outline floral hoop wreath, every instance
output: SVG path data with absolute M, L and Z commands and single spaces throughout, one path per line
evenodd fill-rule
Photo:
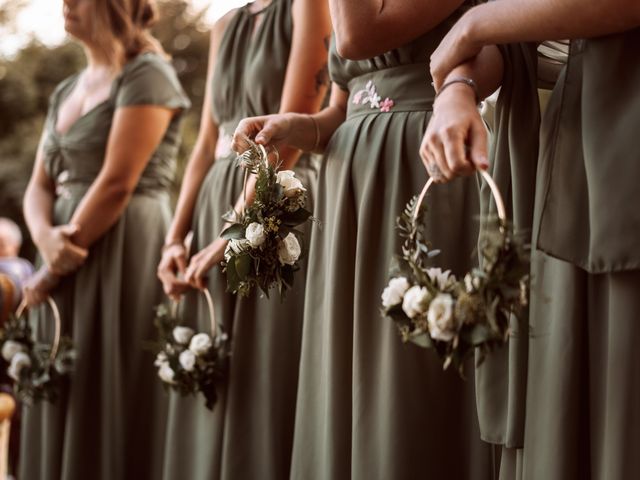
M 204 395 L 207 407 L 212 410 L 217 400 L 217 385 L 223 379 L 229 354 L 228 337 L 216 322 L 214 306 L 211 295 L 207 289 L 200 290 L 206 301 L 212 334 L 202 333 L 197 333 L 191 328 L 184 326 L 178 315 L 178 301 L 172 303 L 169 309 L 164 304 L 156 307 L 156 326 L 159 332 L 159 349 L 154 364 L 158 370 L 158 376 L 166 387 L 175 390 L 184 396 L 191 394 L 196 396 L 199 391 Z
M 247 150 L 238 156 L 239 167 L 244 168 L 243 205 L 239 213 L 232 210 L 222 217 L 230 224 L 220 235 L 228 242 L 221 265 L 226 274 L 227 290 L 245 297 L 257 286 L 267 298 L 271 289 L 275 287 L 282 297 L 293 284 L 295 271 L 299 270 L 299 261 L 302 254 L 302 246 L 299 239 L 303 233 L 296 228 L 309 220 L 313 220 L 311 212 L 306 209 L 306 189 L 293 170 L 280 170 L 281 162 L 277 147 L 273 147 L 274 161 L 269 160 L 270 152 L 262 144 L 257 144 L 245 136 L 244 140 L 248 146 Z M 247 206 L 247 186 L 250 173 L 255 175 L 255 198 L 251 204 Z
M 497 208 L 497 217 L 485 218 L 478 244 L 481 264 L 459 280 L 447 270 L 426 266 L 428 260 L 440 252 L 430 249 L 424 239 L 423 228 L 419 215 L 426 194 L 434 180 L 429 179 L 418 197 L 411 200 L 398 220 L 397 225 L 404 242 L 397 266 L 392 269 L 391 280 L 382 295 L 382 313 L 395 321 L 404 341 L 410 341 L 424 348 L 433 348 L 442 359 L 444 370 L 453 364 L 462 375 L 465 360 L 477 348 L 479 352 L 478 363 L 490 352 L 506 342 L 509 336 L 511 316 L 521 318 L 528 299 L 529 277 L 529 265 L 528 248 L 508 223 L 503 199 L 497 186 L 489 174 L 481 169 L 480 173 L 489 186 Z
M 61 316 L 55 301 L 48 295 L 46 301 L 52 312 L 54 323 L 54 337 L 51 345 L 33 340 L 31 325 L 25 315 L 28 307 L 25 301 L 20 304 L 15 314 L 2 329 L 0 336 L 0 346 L 3 359 L 8 363 L 7 374 L 15 381 L 14 388 L 16 394 L 20 400 L 29 405 L 42 400 L 54 402 L 57 397 L 60 380 L 71 372 L 75 355 L 70 338 L 61 336 Z

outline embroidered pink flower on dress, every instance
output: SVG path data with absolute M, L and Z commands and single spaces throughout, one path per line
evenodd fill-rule
M 376 86 L 370 79 L 366 84 L 364 89 L 362 89 L 356 92 L 353 97 L 352 103 L 358 105 L 365 105 L 369 103 L 371 108 L 378 109 L 382 112 L 388 112 L 394 107 L 394 101 L 387 96 L 384 101 L 381 102 L 382 98 L 377 92 Z
M 394 104 L 393 100 L 392 100 L 387 97 L 386 97 L 384 101 L 382 103 L 380 107 L 380 111 L 383 112 L 389 112 L 390 110 L 394 105 Z

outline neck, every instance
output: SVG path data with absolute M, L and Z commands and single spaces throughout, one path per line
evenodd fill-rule
M 83 44 L 85 54 L 87 61 L 87 65 L 89 70 L 112 70 L 116 68 L 109 60 L 105 54 L 98 48 L 88 44 Z

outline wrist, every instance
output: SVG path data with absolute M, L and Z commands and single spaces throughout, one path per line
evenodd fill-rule
M 31 230 L 31 235 L 34 242 L 38 248 L 42 244 L 45 239 L 49 236 L 51 232 L 53 227 L 50 225 L 45 224 L 41 224 Z

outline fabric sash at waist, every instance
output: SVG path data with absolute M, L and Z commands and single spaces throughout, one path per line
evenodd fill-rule
M 347 119 L 357 116 L 374 114 L 419 111 L 431 111 L 435 94 L 432 86 L 427 63 L 401 65 L 379 70 L 353 78 L 348 82 L 349 96 L 347 110 Z

